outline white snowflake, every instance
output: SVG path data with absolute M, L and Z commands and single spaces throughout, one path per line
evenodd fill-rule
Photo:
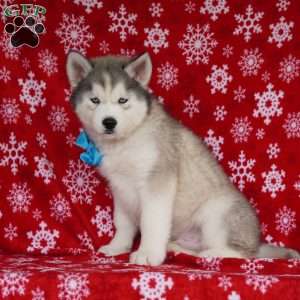
M 61 39 L 60 43 L 64 45 L 64 50 L 67 55 L 70 49 L 78 51 L 85 55 L 86 53 L 86 49 L 90 46 L 90 42 L 94 39 L 94 35 L 90 31 L 90 26 L 85 24 L 85 19 L 83 16 L 79 16 L 63 14 L 63 19 L 59 26 L 60 26 L 55 32 L 57 36 Z
M 101 9 L 103 6 L 103 2 L 98 0 L 74 0 L 74 2 L 75 4 L 85 6 L 85 10 L 89 15 L 93 10 L 94 8 Z
M 210 32 L 210 27 L 208 23 L 201 27 L 197 23 L 195 27 L 192 25 L 188 24 L 186 32 L 183 36 L 183 40 L 179 41 L 178 47 L 183 50 L 183 53 L 186 57 L 186 61 L 187 65 L 191 65 L 193 63 L 200 64 L 198 63 L 208 64 L 210 55 L 213 53 L 213 49 L 217 46 L 218 42 L 213 38 L 214 33 Z
M 220 106 L 216 106 L 216 108 L 213 114 L 215 116 L 215 120 L 218 122 L 219 121 L 224 121 L 225 118 L 228 112 L 226 111 L 228 110 L 226 110 L 224 105 Z
M 26 182 L 22 184 L 21 183 L 19 184 L 13 183 L 11 188 L 7 197 L 7 199 L 12 209 L 13 213 L 20 212 L 28 212 L 33 196 Z
M 46 139 L 45 134 L 38 132 L 36 135 L 36 140 L 39 146 L 43 148 L 45 148 L 47 144 L 47 140 Z
M 227 92 L 227 87 L 228 83 L 232 81 L 233 77 L 228 73 L 228 66 L 226 65 L 222 65 L 222 67 L 218 67 L 217 65 L 213 65 L 212 67 L 212 71 L 211 75 L 206 77 L 206 82 L 211 84 L 211 93 L 215 95 L 216 91 L 220 91 L 221 93 L 226 94 Z
M 288 139 L 289 138 L 300 138 L 300 112 L 291 112 L 293 113 L 288 113 L 288 115 L 283 126 L 282 126 L 285 130 Z
M 210 279 L 212 278 L 212 276 L 209 271 L 205 271 L 199 270 L 201 271 L 191 273 L 191 272 L 188 273 L 187 276 L 188 274 L 188 279 L 191 281 L 197 280 Z
M 247 142 L 250 135 L 253 129 L 252 125 L 251 127 L 251 122 L 249 121 L 247 116 L 245 117 L 239 118 L 235 118 L 235 122 L 232 125 L 232 127 L 230 131 L 234 139 L 234 142 L 237 143 Z
M 11 75 L 11 71 L 9 70 L 4 66 L 4 68 L 3 66 L 1 70 L 0 68 L 0 81 L 4 81 L 2 82 L 6 83 L 11 80 L 10 73 Z
M 300 63 L 300 59 L 298 59 L 290 54 L 289 53 L 288 57 L 284 58 L 280 63 L 279 69 L 279 73 L 278 77 L 288 84 L 296 78 L 299 77 Z
M 144 46 L 147 47 L 151 47 L 155 50 L 152 51 L 156 54 L 159 52 L 160 48 L 167 48 L 168 46 L 167 36 L 169 35 L 169 30 L 167 29 L 163 29 L 161 28 L 159 23 L 157 21 L 152 28 L 145 28 L 144 31 L 147 35 L 147 40 L 144 41 Z
M 67 200 L 61 195 L 63 194 L 58 193 L 57 195 L 53 197 L 50 201 L 50 209 L 51 213 L 50 215 L 60 222 L 64 222 L 66 218 L 71 217 L 71 209 L 69 204 Z
M 71 159 L 69 162 L 69 168 L 67 171 L 67 175 L 63 177 L 62 181 L 66 186 L 68 191 L 71 195 L 71 200 L 74 204 L 78 202 L 81 204 L 85 203 L 90 204 L 92 203 L 92 195 L 95 194 L 95 187 L 99 185 L 99 180 L 95 176 L 95 170 L 91 168 L 87 165 L 78 160 L 77 163 Z
M 2 52 L 4 53 L 5 58 L 13 60 L 19 60 L 20 55 L 21 53 L 20 48 L 16 48 L 12 46 L 10 40 L 10 36 L 6 34 L 3 34 L 0 40 L 0 47 L 2 48 Z
M 20 101 L 29 105 L 30 106 L 30 110 L 32 113 L 36 113 L 36 109 L 37 105 L 42 107 L 46 105 L 46 100 L 44 96 L 43 98 L 43 92 L 46 88 L 46 84 L 42 79 L 39 83 L 39 81 L 35 79 L 35 77 L 34 73 L 30 71 L 28 74 L 29 79 L 18 79 L 18 83 L 22 88 L 22 90 L 20 96 Z
M 88 274 L 82 273 L 76 273 L 74 272 L 70 273 L 58 274 L 59 285 L 57 286 L 59 290 L 58 297 L 59 299 L 70 300 L 82 300 L 83 298 L 87 298 L 90 294 Z
M 39 52 L 38 55 L 39 68 L 41 68 L 43 72 L 44 72 L 49 76 L 51 76 L 53 74 L 58 72 L 58 64 L 57 62 L 58 58 L 53 53 L 48 50 L 50 49 L 44 49 Z
M 100 42 L 99 45 L 99 49 L 101 52 L 101 53 L 105 54 L 109 52 L 110 50 L 110 46 L 108 42 L 104 40 Z
M 251 170 L 255 164 L 256 160 L 254 159 L 247 159 L 245 155 L 244 151 L 241 151 L 239 155 L 238 161 L 229 161 L 228 163 L 229 167 L 233 172 L 230 178 L 232 182 L 237 183 L 238 183 L 238 187 L 242 192 L 245 186 L 245 182 L 254 182 L 255 180 L 255 176 L 251 171 Z
M 70 134 L 66 136 L 66 143 L 69 147 L 73 147 L 74 146 L 76 141 L 76 137 L 72 134 Z
M 291 2 L 287 0 L 277 0 L 276 6 L 279 12 L 284 11 L 286 11 Z
M 136 56 L 136 50 L 134 49 L 127 49 L 121 48 L 120 50 L 120 54 L 124 56 L 132 58 L 134 56 Z
M 282 107 L 280 107 L 280 99 L 283 99 L 285 93 L 281 90 L 277 91 L 273 90 L 273 86 L 270 82 L 267 86 L 267 90 L 261 93 L 255 93 L 254 96 L 255 100 L 258 101 L 256 110 L 254 108 L 253 115 L 256 119 L 260 116 L 264 119 L 264 123 L 268 126 L 271 122 L 271 117 L 278 116 L 282 115 Z
M 203 14 L 209 13 L 211 20 L 216 21 L 218 18 L 220 13 L 221 14 L 227 14 L 229 11 L 229 6 L 227 6 L 227 0 L 205 0 L 202 7 L 200 9 L 200 13 Z
M 151 3 L 150 8 L 149 6 L 149 11 L 152 17 L 161 17 L 161 13 L 162 14 L 164 10 L 161 5 L 161 3 Z
M 265 130 L 263 128 L 259 128 L 258 130 L 257 128 L 256 137 L 259 141 L 260 140 L 263 139 L 265 134 Z
M 197 259 L 197 263 L 201 265 L 206 271 L 220 271 L 221 268 L 222 258 L 212 257 L 199 257 L 201 258 Z
M 107 207 L 104 209 L 97 205 L 96 208 L 96 215 L 91 219 L 91 223 L 95 225 L 96 225 L 97 229 L 98 229 L 97 233 L 99 237 L 101 237 L 106 234 L 111 237 L 113 236 L 113 223 L 111 215 L 111 208 L 109 207 Z
M 178 68 L 168 62 L 165 62 L 167 63 L 161 65 L 157 70 L 158 70 L 158 84 L 159 84 L 168 91 L 169 89 L 177 84 L 178 84 Z
M 7 227 L 4 227 L 4 238 L 11 240 L 9 241 L 13 240 L 13 239 L 18 237 L 17 230 L 18 229 L 17 226 L 12 225 L 12 223 L 9 223 Z
M 207 133 L 209 135 L 204 138 L 204 141 L 208 147 L 211 147 L 214 155 L 220 162 L 223 158 L 223 153 L 221 150 L 221 146 L 224 142 L 224 138 L 220 136 L 218 137 L 214 136 L 214 131 L 211 129 L 209 129 Z
M 171 277 L 167 278 L 165 274 L 158 272 L 144 272 L 139 274 L 139 278 L 134 278 L 131 284 L 134 290 L 138 289 L 142 300 L 155 300 L 159 299 L 162 300 L 166 300 L 164 296 L 167 291 L 172 289 L 174 283 Z
M 271 235 L 267 235 L 265 238 L 265 241 L 269 244 L 273 246 L 280 247 L 285 247 L 284 243 L 280 242 L 276 242 L 272 236 Z
M 235 100 L 240 103 L 242 100 L 246 98 L 245 93 L 246 93 L 246 89 L 242 88 L 239 84 L 238 88 L 233 91 L 234 95 L 234 100 Z
M 227 300 L 241 300 L 240 296 L 236 291 L 232 291 L 228 296 Z
M 38 230 L 34 233 L 31 231 L 27 232 L 27 238 L 32 240 L 31 245 L 27 247 L 27 252 L 32 252 L 36 250 L 39 250 L 41 254 L 48 254 L 49 250 L 54 249 L 56 245 L 56 239 L 59 238 L 59 231 L 55 230 L 51 231 L 50 229 L 47 229 L 48 225 L 43 221 L 39 224 L 40 230 Z
M 137 18 L 137 14 L 131 13 L 127 13 L 126 8 L 124 4 L 121 4 L 119 8 L 119 12 L 108 12 L 109 16 L 112 20 L 113 23 L 111 24 L 109 28 L 109 32 L 119 32 L 120 38 L 123 43 L 127 38 L 127 35 L 137 35 L 137 32 L 138 33 L 134 24 Z
M 3 298 L 10 296 L 14 296 L 14 299 L 17 295 L 21 296 L 24 296 L 25 294 L 26 289 L 26 285 L 29 281 L 29 277 L 30 273 L 29 272 L 19 271 L 7 270 L 9 271 L 4 271 L 0 276 L 0 281 L 1 293 Z
M 22 67 L 26 70 L 30 69 L 30 60 L 29 59 L 25 57 L 22 61 Z
M 12 175 L 16 175 L 18 171 L 18 165 L 23 166 L 28 165 L 27 158 L 23 155 L 22 151 L 23 152 L 27 146 L 27 142 L 23 141 L 17 142 L 15 134 L 12 131 L 9 138 L 9 142 L 8 144 L 2 143 L 0 143 L 0 150 L 2 150 L 4 154 L 3 158 L 0 161 L 0 166 L 9 166 L 10 164 Z
M 280 149 L 278 145 L 278 143 L 273 143 L 275 144 L 270 143 L 268 147 L 267 152 L 269 159 L 277 158 L 279 153 L 280 153 Z
M 264 16 L 264 12 L 258 12 L 254 13 L 253 8 L 250 4 L 247 7 L 244 15 L 239 14 L 235 14 L 234 17 L 238 24 L 233 33 L 234 35 L 238 35 L 243 34 L 244 36 L 244 41 L 249 42 L 252 37 L 252 33 L 256 33 L 257 34 L 262 32 L 262 30 L 261 26 L 259 22 L 263 17 Z
M 61 106 L 52 106 L 51 108 L 51 112 L 49 113 L 48 120 L 49 121 L 53 131 L 58 131 L 65 132 L 66 127 L 67 127 L 70 120 L 69 119 L 66 112 L 65 113 L 65 108 Z
M 185 107 L 183 111 L 183 112 L 188 114 L 191 119 L 194 115 L 195 114 L 200 112 L 198 107 L 200 102 L 200 100 L 199 99 L 195 99 L 194 95 L 190 95 L 188 99 L 187 100 L 183 100 Z
M 275 276 L 259 275 L 250 275 L 246 277 L 246 284 L 250 286 L 253 286 L 254 291 L 258 290 L 263 294 L 265 294 L 266 293 L 268 288 L 271 288 L 273 284 L 279 282 L 279 281 Z
M 263 73 L 262 72 L 261 79 L 261 80 L 265 82 L 269 82 L 271 77 L 270 74 L 271 76 L 270 72 L 266 71 Z
M 35 155 L 34 160 L 37 164 L 37 168 L 34 172 L 34 174 L 36 177 L 40 177 L 44 179 L 44 183 L 47 184 L 49 184 L 51 180 L 56 178 L 56 175 L 55 175 L 53 170 L 54 164 L 47 159 L 45 153 L 42 153 L 42 157 L 36 156 Z
M 42 219 L 42 211 L 38 209 L 36 209 L 32 211 L 32 215 L 35 220 L 38 221 L 41 219 Z
M 190 14 L 192 14 L 196 9 L 196 4 L 194 2 L 190 1 L 186 3 L 185 4 L 185 11 Z
M 274 164 L 272 164 L 271 169 L 270 171 L 262 173 L 262 178 L 264 178 L 264 183 L 262 187 L 262 192 L 266 193 L 269 192 L 271 193 L 271 197 L 274 198 L 276 197 L 278 192 L 280 191 L 284 191 L 286 187 L 283 183 L 283 179 L 285 176 L 285 171 L 283 170 L 277 170 L 277 166 Z
M 258 262 L 260 262 L 260 260 L 258 259 L 246 259 L 244 264 L 243 262 L 242 266 L 241 264 L 241 269 L 242 269 L 248 274 L 255 274 L 260 273 L 258 272 L 264 268 L 264 266 Z
M 221 50 L 223 50 L 222 55 L 226 57 L 227 58 L 228 58 L 233 55 L 233 46 L 231 46 L 228 44 Z
M 241 55 L 241 59 L 238 63 L 244 77 L 246 76 L 257 75 L 262 63 L 264 62 L 264 59 L 262 58 L 262 54 L 260 53 L 258 48 L 254 48 L 256 49 L 244 49 L 244 52 L 242 57 Z
M 283 208 L 279 209 L 279 212 L 275 214 L 276 218 L 276 222 L 275 220 L 276 225 L 276 229 L 281 233 L 287 236 L 292 231 L 296 229 L 296 212 L 291 210 L 292 209 L 285 207 L 287 206 L 283 206 Z
M 224 291 L 228 291 L 226 290 L 232 287 L 231 278 L 232 277 L 224 275 L 219 277 L 218 278 L 219 282 L 218 287 L 223 288 Z
M 4 125 L 5 124 L 16 124 L 18 120 L 21 113 L 20 106 L 17 102 L 16 104 L 16 99 L 8 98 L 3 98 L 2 104 L 0 106 L 0 114 L 2 117 Z
M 279 20 L 280 21 L 275 24 L 270 24 L 269 28 L 272 30 L 271 34 L 272 35 L 268 37 L 268 42 L 271 43 L 276 43 L 277 47 L 281 48 L 283 44 L 283 42 L 292 40 L 293 36 L 291 32 L 291 30 L 294 26 L 294 22 L 286 22 L 285 17 L 281 16 Z
M 32 123 L 32 119 L 30 115 L 26 114 L 24 118 L 26 124 L 31 125 Z
M 34 290 L 31 290 L 32 296 L 32 300 L 43 300 L 47 299 L 45 297 L 45 291 L 41 290 L 40 287 L 38 287 Z
M 80 241 L 81 245 L 86 248 L 90 250 L 91 252 L 95 252 L 94 245 L 93 247 L 93 242 L 91 238 L 87 232 L 88 231 L 84 231 L 82 234 L 78 234 L 77 236 Z

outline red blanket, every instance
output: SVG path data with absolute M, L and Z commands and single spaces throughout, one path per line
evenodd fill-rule
M 300 129 L 299 80 L 300 57 L 299 22 L 300 1 L 294 0 L 247 1 L 227 0 L 118 1 L 94 0 L 46 1 L 33 2 L 46 8 L 46 12 L 40 7 L 6 6 L 24 1 L 2 0 L 0 6 L 7 13 L 20 14 L 21 18 L 1 16 L 0 57 L 0 247 L 3 251 L 0 263 L 0 294 L 4 299 L 11 296 L 29 299 L 207 299 L 270 299 L 283 294 L 289 299 L 300 299 L 299 282 L 299 261 L 215 259 L 194 258 L 184 255 L 174 256 L 170 254 L 165 265 L 155 268 L 127 265 L 128 257 L 106 258 L 93 254 L 96 249 L 110 240 L 114 233 L 112 218 L 112 196 L 104 180 L 93 169 L 79 160 L 80 149 L 73 145 L 81 127 L 71 108 L 69 101 L 70 91 L 65 72 L 66 53 L 73 48 L 90 57 L 108 54 L 133 55 L 148 51 L 152 57 L 154 68 L 150 87 L 171 114 L 202 137 L 238 188 L 245 193 L 256 210 L 261 223 L 262 239 L 268 243 L 300 249 L 299 223 L 300 219 L 299 197 L 300 193 L 299 148 Z M 39 43 L 34 49 L 25 45 L 15 48 L 11 45 L 24 40 L 20 33 L 25 31 L 30 37 L 25 37 L 28 43 Z M 33 23 L 25 19 L 28 14 L 33 14 L 38 13 Z

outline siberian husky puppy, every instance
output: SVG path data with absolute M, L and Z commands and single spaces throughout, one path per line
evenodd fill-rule
M 220 166 L 199 137 L 170 116 L 147 89 L 152 74 L 152 62 L 147 53 L 132 59 L 111 56 L 89 59 L 77 52 L 72 51 L 68 54 L 66 68 L 68 78 L 73 90 L 71 102 L 87 134 L 104 156 L 101 164 L 97 169 L 109 182 L 114 197 L 114 222 L 116 229 L 115 235 L 109 244 L 102 247 L 98 251 L 111 256 L 131 251 L 132 243 L 137 232 L 141 231 L 141 240 L 139 248 L 130 255 L 130 263 L 148 265 L 158 265 L 163 263 L 168 250 L 206 257 L 237 257 L 241 258 L 258 257 L 280 258 L 300 257 L 295 250 L 261 244 L 258 220 L 248 201 L 232 184 Z

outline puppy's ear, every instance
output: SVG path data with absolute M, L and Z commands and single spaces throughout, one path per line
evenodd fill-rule
M 69 81 L 70 84 L 72 88 L 76 87 L 79 82 L 86 77 L 91 70 L 92 70 L 92 66 L 88 59 L 79 53 L 75 51 L 70 51 L 67 57 L 66 70 Z
M 151 78 L 152 70 L 152 63 L 150 57 L 148 53 L 144 53 L 132 61 L 126 66 L 124 70 L 128 73 L 129 76 L 133 78 L 144 86 L 147 86 Z

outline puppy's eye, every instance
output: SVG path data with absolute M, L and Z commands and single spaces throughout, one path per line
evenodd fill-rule
M 124 98 L 119 98 L 118 103 L 120 104 L 124 104 L 128 102 L 128 99 Z
M 90 97 L 91 102 L 93 102 L 95 104 L 100 104 L 100 102 L 101 102 L 99 98 L 95 97 L 91 98 Z

